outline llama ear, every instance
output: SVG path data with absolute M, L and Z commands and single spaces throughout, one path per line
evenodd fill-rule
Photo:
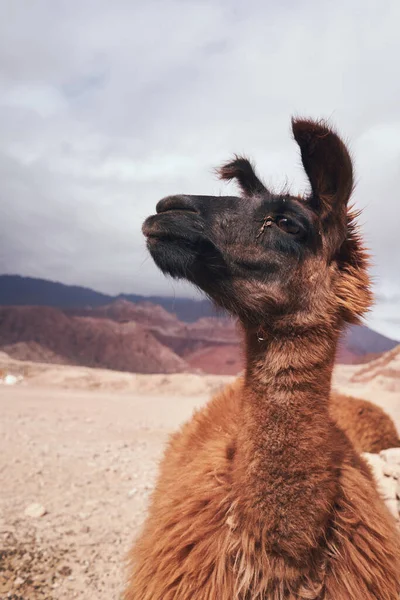
M 303 165 L 310 182 L 312 190 L 312 195 L 308 201 L 315 211 L 320 213 L 323 217 L 332 212 L 341 211 L 347 204 L 353 189 L 353 175 L 352 162 L 348 151 L 342 140 L 322 121 L 318 122 L 310 120 L 292 119 L 292 128 L 294 137 L 300 148 Z
M 236 156 L 234 160 L 224 165 L 217 169 L 217 173 L 220 179 L 229 180 L 236 178 L 241 189 L 245 196 L 268 193 L 267 189 L 258 178 L 250 161 L 244 157 Z

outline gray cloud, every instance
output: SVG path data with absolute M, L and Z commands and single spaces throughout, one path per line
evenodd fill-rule
M 374 256 L 376 289 L 389 302 L 378 301 L 369 322 L 384 333 L 400 339 L 398 316 L 400 285 L 398 274 L 399 251 L 397 190 L 400 186 L 400 80 L 398 76 L 400 4 L 395 0 L 378 4 L 371 0 L 348 3 L 342 0 L 330 5 L 310 0 L 274 5 L 260 1 L 173 1 L 138 3 L 127 1 L 85 0 L 79 3 L 41 0 L 31 3 L 16 0 L 0 4 L 0 199 L 2 209 L 0 271 L 53 278 L 70 283 L 85 284 L 107 292 L 132 291 L 140 293 L 189 293 L 188 288 L 166 282 L 147 257 L 140 231 L 141 221 L 153 210 L 156 200 L 167 194 L 181 192 L 220 193 L 226 188 L 214 179 L 211 169 L 236 151 L 252 156 L 266 181 L 279 187 L 287 180 L 297 192 L 306 188 L 295 145 L 289 138 L 289 119 L 292 114 L 328 117 L 349 140 L 355 159 L 358 183 L 353 200 L 363 210 L 364 231 Z

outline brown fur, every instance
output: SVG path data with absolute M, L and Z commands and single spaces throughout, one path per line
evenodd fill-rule
M 378 453 L 382 450 L 395 447 L 400 447 L 400 440 L 394 423 L 391 418 L 387 415 L 383 409 L 369 401 L 337 393 L 331 393 L 330 413 L 333 419 L 336 423 L 346 434 L 358 452 Z
M 325 124 L 299 120 L 293 122 L 293 130 L 311 186 L 309 197 L 275 196 L 260 183 L 247 160 L 238 158 L 221 169 L 221 177 L 238 179 L 243 197 L 172 196 L 159 202 L 156 215 L 146 220 L 144 229 L 153 258 L 163 271 L 175 277 L 184 277 L 201 287 L 216 303 L 239 317 L 245 336 L 246 364 L 245 377 L 213 399 L 173 436 L 166 451 L 144 529 L 132 551 L 129 583 L 124 600 L 397 600 L 400 592 L 400 539 L 393 520 L 378 495 L 368 467 L 330 415 L 331 377 L 338 338 L 345 322 L 356 322 L 370 305 L 366 256 L 347 205 L 352 189 L 352 163 L 343 142 Z

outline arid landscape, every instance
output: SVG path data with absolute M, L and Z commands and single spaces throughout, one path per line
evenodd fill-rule
M 214 393 L 235 378 L 243 366 L 240 349 L 240 333 L 233 321 L 214 312 L 209 304 L 192 300 L 131 297 L 105 297 L 87 289 L 16 277 L 3 277 L 0 292 L 0 406 L 2 417 L 0 427 L 0 599 L 23 600 L 118 599 L 124 584 L 124 566 L 128 550 L 142 523 L 157 471 L 157 465 L 168 436 Z M 334 378 L 334 387 L 345 393 L 374 401 L 385 409 L 400 428 L 400 345 L 364 326 L 351 327 L 342 340 L 337 361 Z M 399 483 L 389 478 L 389 488 L 395 490 Z M 397 501 L 391 498 L 391 510 L 397 512 Z M 374 458 L 380 470 L 379 457 Z
M 108 297 L 86 288 L 78 288 L 53 282 L 13 276 L 0 276 L 0 348 L 10 356 L 23 360 L 100 368 L 137 373 L 202 373 L 220 375 L 234 375 L 242 370 L 243 360 L 240 346 L 241 334 L 234 320 L 216 313 L 209 301 L 155 297 L 148 299 L 138 296 Z M 396 347 L 398 343 L 364 326 L 351 326 L 342 338 L 336 359 L 342 364 L 358 364 L 366 362 Z
M 16 360 L 0 352 L 0 401 L 2 413 L 0 443 L 1 494 L 0 499 L 0 598 L 16 600 L 69 600 L 76 597 L 85 600 L 117 600 L 123 587 L 125 558 L 130 545 L 141 525 L 157 471 L 157 463 L 168 435 L 214 392 L 234 378 L 227 376 L 189 374 L 139 375 L 114 371 Z M 373 400 L 384 408 L 400 426 L 400 347 L 366 365 L 340 365 L 335 369 L 334 386 L 343 392 Z
M 396 548 L 380 519 L 367 469 L 356 473 L 347 466 L 361 465 L 332 421 L 336 405 L 336 421 L 368 461 L 384 501 L 400 529 L 400 303 L 398 209 L 400 178 L 400 88 L 398 76 L 400 2 L 239 2 L 232 1 L 62 2 L 12 0 L 0 3 L 0 600 L 123 600 L 130 549 L 144 522 L 165 446 L 170 436 L 215 394 L 248 371 L 247 387 L 237 389 L 238 405 L 217 402 L 187 443 L 177 444 L 176 458 L 188 469 L 176 476 L 174 463 L 143 550 L 143 583 L 135 575 L 130 598 L 196 600 L 198 585 L 214 600 L 269 596 L 331 597 L 340 600 L 392 600 L 400 585 Z M 331 408 L 326 412 L 333 368 Z

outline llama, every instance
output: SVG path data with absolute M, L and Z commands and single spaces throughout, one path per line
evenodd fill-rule
M 387 413 L 381 408 L 373 403 L 366 400 L 345 395 L 336 392 L 331 394 L 330 409 L 331 416 L 334 421 L 345 433 L 354 447 L 359 452 L 378 453 L 382 450 L 396 447 L 400 447 L 400 440 L 394 422 Z
M 157 266 L 170 277 L 187 279 L 240 320 L 245 338 L 246 366 L 243 381 L 222 392 L 173 435 L 164 456 L 145 526 L 131 553 L 130 576 L 124 600 L 396 600 L 400 592 L 400 539 L 393 521 L 377 492 L 368 467 L 329 416 L 331 377 L 338 336 L 346 323 L 356 323 L 371 304 L 366 254 L 355 224 L 355 213 L 347 208 L 353 186 L 352 163 L 344 142 L 325 123 L 297 119 L 291 125 L 312 190 L 306 197 L 272 193 L 262 183 L 248 160 L 238 157 L 218 171 L 223 180 L 237 179 L 241 196 L 170 196 L 158 202 L 156 215 L 149 217 L 142 226 L 150 252 Z
M 381 408 L 375 404 L 366 400 L 342 394 L 338 392 L 332 392 L 330 398 L 329 409 L 330 415 L 333 420 L 344 432 L 349 439 L 355 449 L 359 452 L 378 453 L 382 450 L 390 448 L 400 447 L 400 440 L 394 423 L 390 416 Z M 229 393 L 229 388 L 233 385 L 233 389 L 238 385 L 243 385 L 243 380 L 239 377 L 235 382 L 226 387 L 226 393 Z

